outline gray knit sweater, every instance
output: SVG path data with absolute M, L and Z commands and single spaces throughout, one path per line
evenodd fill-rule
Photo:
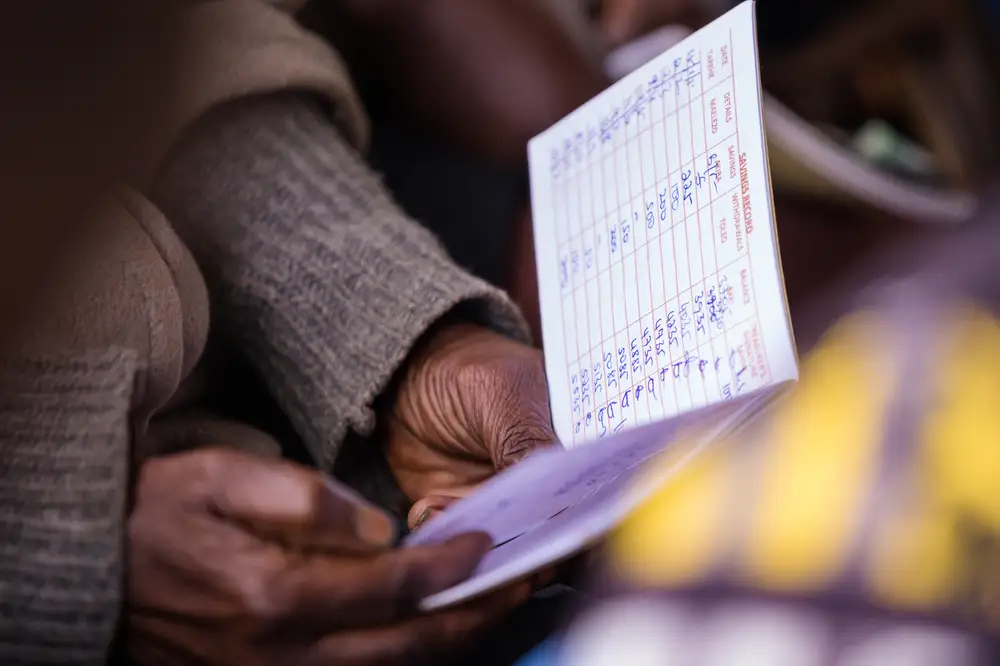
M 5 364 L 0 373 L 6 391 L 0 397 L 0 430 L 5 438 L 0 444 L 0 664 L 101 664 L 115 631 L 121 605 L 123 569 L 121 547 L 125 524 L 128 481 L 128 410 L 137 361 L 135 353 L 119 349 L 71 358 L 52 358 L 14 366 Z M 74 392 L 74 400 L 66 400 L 67 390 Z
M 455 266 L 433 235 L 409 218 L 392 201 L 381 182 L 310 99 L 288 94 L 240 102 L 209 117 L 175 154 L 159 179 L 153 196 L 197 258 L 210 287 L 213 331 L 245 352 L 319 464 L 329 470 L 348 429 L 367 434 L 374 424 L 372 405 L 419 336 L 436 320 L 463 303 L 466 315 L 524 340 L 528 337 L 523 319 L 506 295 Z
M 348 430 L 369 433 L 374 423 L 373 403 L 425 329 L 461 304 L 466 314 L 513 336 L 527 337 L 521 317 L 506 295 L 455 267 L 434 237 L 395 207 L 379 181 L 308 97 L 284 95 L 239 101 L 205 118 L 170 158 L 153 190 L 154 201 L 165 211 L 202 266 L 210 291 L 213 333 L 246 355 L 321 466 L 330 469 Z M 97 664 L 107 660 L 120 614 L 129 460 L 128 408 L 136 362 L 134 354 L 120 350 L 87 358 L 59 359 L 2 368 L 6 395 L 0 395 L 0 578 L 0 664 Z

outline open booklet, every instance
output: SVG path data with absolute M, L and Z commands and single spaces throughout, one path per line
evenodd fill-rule
M 502 585 L 576 553 L 614 527 L 657 483 L 701 449 L 752 418 L 783 384 L 797 379 L 797 362 L 780 268 L 763 125 L 754 4 L 748 0 L 603 92 L 529 142 L 529 164 L 545 361 L 553 423 L 562 446 L 538 454 L 501 474 L 408 537 L 405 546 L 437 542 L 470 530 L 488 531 L 496 545 L 467 581 L 422 601 L 426 610 L 454 604 Z M 670 462 L 655 483 L 637 483 L 650 458 L 668 454 Z

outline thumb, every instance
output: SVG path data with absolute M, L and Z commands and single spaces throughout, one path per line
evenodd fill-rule
M 488 389 L 493 395 L 486 400 L 486 423 L 483 431 L 495 470 L 502 470 L 520 461 L 538 449 L 550 447 L 557 441 L 551 422 L 547 388 L 541 354 L 536 360 L 521 363 L 511 369 L 493 386 Z
M 396 540 L 397 526 L 390 516 L 335 480 L 300 465 L 256 457 L 230 451 L 220 450 L 212 452 L 218 457 L 214 482 L 209 485 L 207 498 L 212 511 L 223 518 L 238 522 L 260 537 L 277 541 L 296 549 L 365 551 L 390 547 Z

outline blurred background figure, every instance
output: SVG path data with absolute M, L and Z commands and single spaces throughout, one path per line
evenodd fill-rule
M 119 178 L 142 162 L 161 109 L 173 94 L 170 57 L 176 34 L 168 3 L 149 0 L 140 5 L 112 0 L 86 0 L 79 3 L 44 0 L 17 9 L 5 6 L 0 24 L 0 79 L 4 100 L 0 113 L 0 195 L 5 205 L 0 242 L 0 296 L 5 332 L 17 324 L 15 309 L 31 301 L 34 289 L 71 244 L 87 211 Z M 136 53 L 134 58 L 122 58 L 122 53 Z
M 345 55 L 373 120 L 372 161 L 404 208 L 437 233 L 459 263 L 511 292 L 539 333 L 524 156 L 526 141 L 621 76 L 736 4 L 730 0 L 562 0 L 465 3 L 437 0 L 403 11 L 393 3 L 375 3 L 362 21 L 346 20 L 331 6 L 316 2 L 304 21 L 332 39 Z M 886 0 L 800 3 L 789 0 L 761 0 L 757 8 L 770 152 L 788 290 L 793 303 L 803 299 L 862 253 L 922 227 L 945 227 L 957 225 L 975 209 L 977 190 L 997 173 L 997 61 L 994 16 L 980 0 Z

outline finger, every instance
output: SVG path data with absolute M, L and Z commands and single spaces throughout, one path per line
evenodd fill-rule
M 342 549 L 350 551 L 386 548 L 394 543 L 397 531 L 393 518 L 338 483 L 310 469 L 290 463 L 256 457 L 224 449 L 210 449 L 164 458 L 146 465 L 157 465 L 152 473 L 160 484 L 176 483 L 181 488 L 193 478 L 200 478 L 201 498 L 215 515 L 241 524 L 260 538 L 274 540 L 296 549 Z
M 233 453 L 212 494 L 213 506 L 223 515 L 251 526 L 255 532 L 300 549 L 323 548 L 390 547 L 396 538 L 396 527 L 390 516 L 367 502 L 339 483 L 303 466 Z
M 489 536 L 481 533 L 469 533 L 439 544 L 401 549 L 371 557 L 348 559 L 317 555 L 306 560 L 301 566 L 285 572 L 273 583 L 281 588 L 278 593 L 289 599 L 285 604 L 300 621 L 310 622 L 323 632 L 332 630 L 334 618 L 338 626 L 362 627 L 389 623 L 405 617 L 414 612 L 420 600 L 458 584 L 469 576 L 492 546 Z
M 486 402 L 487 407 L 485 432 L 488 447 L 496 470 L 502 470 L 520 461 L 538 449 L 550 447 L 555 443 L 556 438 L 551 422 L 547 386 L 541 353 L 533 353 L 531 359 L 525 359 L 514 368 L 507 371 L 503 389 L 492 388 L 494 396 Z
M 334 665 L 367 666 L 379 664 L 422 664 L 453 654 L 469 647 L 476 638 L 502 618 L 510 610 L 526 600 L 530 594 L 530 587 L 524 583 L 498 592 L 461 607 L 437 613 L 416 617 L 391 626 L 332 635 L 316 643 L 303 663 L 307 666 L 323 666 Z
M 427 522 L 432 518 L 443 511 L 451 504 L 461 498 L 457 497 L 440 495 L 432 495 L 417 501 L 411 508 L 408 514 L 407 522 L 410 529 L 414 530 Z

